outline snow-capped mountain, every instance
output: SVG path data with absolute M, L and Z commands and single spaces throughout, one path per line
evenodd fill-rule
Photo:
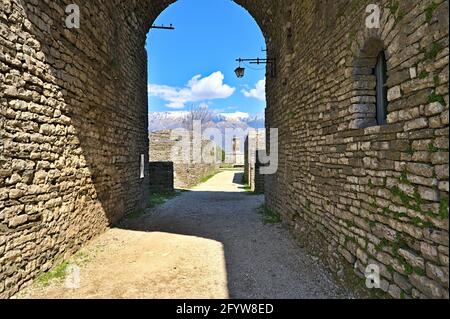
M 239 128 L 245 130 L 249 128 L 253 128 L 257 129 L 264 128 L 265 124 L 263 117 L 251 116 L 249 114 L 241 112 L 234 113 L 220 113 L 214 115 L 211 122 L 208 126 L 211 127 L 218 127 L 223 133 L 226 128 Z M 188 112 L 149 112 L 149 131 L 151 132 L 181 128 L 183 120 Z

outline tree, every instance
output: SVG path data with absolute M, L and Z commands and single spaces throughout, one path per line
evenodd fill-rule
M 197 121 L 201 121 L 202 129 L 202 131 L 207 128 L 211 126 L 211 123 L 213 120 L 215 113 L 206 106 L 193 107 L 193 105 L 191 108 L 184 117 L 182 121 L 182 127 L 190 131 L 193 131 L 194 127 L 194 122 Z

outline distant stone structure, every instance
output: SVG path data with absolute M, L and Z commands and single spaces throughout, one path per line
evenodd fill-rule
M 245 154 L 244 177 L 245 181 L 255 193 L 264 193 L 264 186 L 265 180 L 264 175 L 260 174 L 261 163 L 260 162 L 257 155 L 259 151 L 266 151 L 266 135 L 264 130 L 250 130 L 248 135 L 245 141 L 245 147 L 244 156 Z
M 170 130 L 166 130 L 151 133 L 149 138 L 150 140 L 149 154 L 150 162 L 173 162 L 174 187 L 183 189 L 192 187 L 197 184 L 203 179 L 216 173 L 218 169 L 218 164 L 216 150 L 216 146 L 211 140 L 203 140 L 199 145 L 195 145 L 192 134 L 187 132 L 183 136 Z M 178 146 L 185 138 L 188 142 L 190 151 L 187 158 Z M 201 154 L 200 162 L 196 162 L 194 159 L 194 153 Z M 150 175 L 150 180 L 153 178 L 158 178 L 158 174 L 154 176 Z
M 232 142 L 231 149 L 226 151 L 225 160 L 225 164 L 230 164 L 236 167 L 240 167 L 244 166 L 245 162 L 245 156 L 241 143 L 241 139 L 237 137 L 233 137 Z

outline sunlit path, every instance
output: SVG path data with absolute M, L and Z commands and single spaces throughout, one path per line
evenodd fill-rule
M 218 174 L 207 182 L 179 196 L 140 218 L 122 223 L 122 227 L 107 231 L 79 253 L 81 269 L 81 285 L 79 289 L 66 289 L 61 281 L 44 288 L 34 287 L 24 295 L 34 298 L 228 298 L 345 298 L 352 297 L 335 283 L 327 271 L 296 245 L 288 231 L 279 225 L 264 225 L 256 211 L 263 201 L 263 197 L 251 195 L 245 191 L 240 183 L 242 174 L 230 170 Z

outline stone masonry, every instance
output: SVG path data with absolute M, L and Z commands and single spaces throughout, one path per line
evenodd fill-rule
M 190 151 L 188 157 L 188 161 L 184 160 L 182 151 L 176 145 L 181 141 L 181 137 L 173 138 L 177 136 L 172 137 L 172 131 L 168 130 L 155 132 L 150 134 L 150 161 L 168 161 L 173 163 L 174 179 L 174 184 L 175 188 L 180 188 L 184 189 L 194 186 L 204 179 L 216 173 L 218 169 L 217 161 L 209 162 L 211 161 L 201 159 L 201 162 L 194 162 L 193 157 L 193 151 L 195 146 L 191 133 L 187 138 L 189 142 L 189 147 Z M 204 151 L 209 155 L 213 155 L 216 159 L 215 144 L 211 141 L 207 140 L 203 140 L 198 150 L 202 155 Z M 150 175 L 150 179 L 159 178 L 156 176 Z M 176 152 L 172 152 L 175 148 Z
M 261 162 L 257 161 L 255 164 L 253 185 L 251 186 L 253 191 L 257 194 L 264 194 L 265 192 L 265 177 L 266 175 L 261 174 L 260 171 L 262 167 L 266 166 L 266 164 L 262 164 Z
M 449 115 L 448 82 L 448 1 L 283 1 L 284 5 L 277 7 L 274 25 L 282 25 L 283 32 L 269 36 L 269 55 L 278 58 L 277 77 L 267 82 L 267 126 L 279 129 L 280 143 L 279 168 L 277 174 L 266 177 L 266 196 L 268 207 L 282 214 L 284 221 L 292 227 L 292 231 L 340 275 L 353 268 L 364 286 L 364 275 L 367 265 L 378 265 L 381 272 L 381 289 L 394 298 L 448 298 L 449 277 L 448 158 L 448 119 Z M 374 79 L 371 68 L 377 55 L 383 48 L 386 54 L 388 79 L 388 125 L 376 126 L 367 120 L 374 103 Z M 379 4 L 381 11 L 380 29 L 367 29 L 365 7 L 371 3 Z
M 174 162 L 150 162 L 149 165 L 150 187 L 150 192 L 155 193 L 174 192 Z
M 245 181 L 252 191 L 256 193 L 264 193 L 264 188 L 265 176 L 260 173 L 260 162 L 258 159 L 258 152 L 266 152 L 266 136 L 265 131 L 255 130 L 250 130 L 248 135 L 245 141 L 245 154 L 244 177 Z
M 368 265 L 377 264 L 382 272 L 381 289 L 394 298 L 448 298 L 449 237 L 448 198 L 449 184 L 448 1 L 438 0 L 257 0 L 239 0 L 260 25 L 266 39 L 269 58 L 276 58 L 276 77 L 267 76 L 266 126 L 279 129 L 279 168 L 276 174 L 266 177 L 266 200 L 269 208 L 280 213 L 295 235 L 314 251 L 338 274 L 349 268 L 361 277 Z M 147 204 L 149 177 L 147 164 L 144 180 L 140 178 L 141 155 L 149 155 L 147 88 L 146 35 L 153 21 L 173 1 L 159 0 L 0 0 L 0 298 L 8 298 L 121 218 Z M 374 79 L 372 70 L 375 57 L 381 50 L 385 50 L 388 72 L 388 125 L 374 127 Z M 66 29 L 64 7 L 75 2 L 81 7 L 81 29 Z M 380 29 L 366 28 L 366 5 L 377 3 L 381 10 Z

